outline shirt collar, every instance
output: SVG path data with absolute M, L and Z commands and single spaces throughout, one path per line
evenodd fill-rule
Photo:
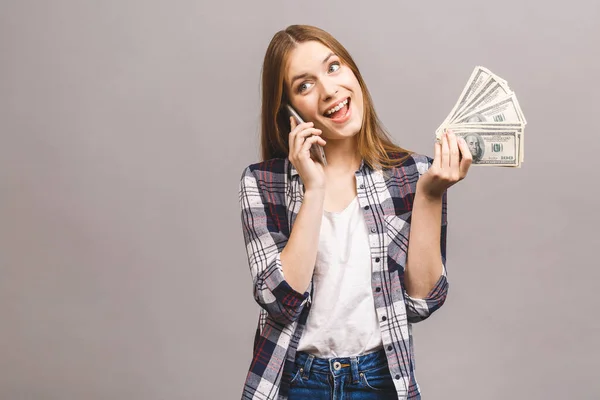
M 290 162 L 289 158 L 287 158 L 287 162 L 289 163 L 290 167 L 290 173 L 292 178 L 299 174 L 294 165 Z M 365 159 L 361 159 L 361 163 L 359 168 L 359 172 L 360 171 L 364 172 L 364 170 L 367 166 L 367 165 L 364 160 Z

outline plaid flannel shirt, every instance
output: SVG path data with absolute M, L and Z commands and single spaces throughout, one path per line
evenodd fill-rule
M 242 173 L 239 191 L 243 233 L 253 284 L 254 298 L 261 307 L 254 341 L 253 356 L 243 389 L 242 399 L 273 400 L 287 399 L 290 377 L 287 372 L 294 362 L 297 347 L 305 325 L 311 302 L 312 282 L 305 293 L 296 292 L 287 282 L 283 274 L 280 255 L 286 244 L 303 199 L 304 187 L 297 171 L 286 157 L 249 165 Z M 383 344 L 399 399 L 421 399 L 420 389 L 415 377 L 415 365 L 411 324 L 426 319 L 444 303 L 448 289 L 446 274 L 446 234 L 447 228 L 446 193 L 443 198 L 441 236 L 442 276 L 425 299 L 411 298 L 404 289 L 404 268 L 407 258 L 412 208 L 417 180 L 431 166 L 432 158 L 412 153 L 402 165 L 386 170 L 373 170 L 363 163 L 355 174 L 358 197 L 368 228 L 371 254 L 372 284 L 376 313 L 379 319 Z

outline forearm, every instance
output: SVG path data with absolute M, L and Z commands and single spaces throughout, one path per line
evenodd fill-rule
M 409 296 L 416 298 L 425 298 L 431 291 L 443 272 L 440 241 L 443 199 L 426 197 L 420 190 L 417 184 L 412 213 L 409 245 L 404 277 L 405 288 Z
M 284 276 L 289 285 L 295 290 L 301 293 L 306 291 L 312 277 L 316 260 L 322 216 L 324 204 L 324 191 L 318 190 L 314 190 L 305 192 L 303 201 L 297 216 L 289 239 L 281 254 L 281 262 Z

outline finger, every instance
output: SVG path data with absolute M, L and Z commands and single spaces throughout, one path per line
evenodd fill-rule
M 460 163 L 460 168 L 459 166 L 461 180 L 466 176 L 469 168 L 472 163 L 472 155 L 465 140 L 461 137 L 458 142 L 459 147 L 462 155 L 462 159 Z
M 319 128 L 314 128 L 313 123 L 306 123 L 304 124 L 300 124 L 296 129 L 296 136 L 300 136 L 305 137 L 309 136 L 313 134 L 319 134 L 319 136 L 322 132 Z
M 325 146 L 327 142 L 322 138 L 318 136 L 314 136 L 312 137 L 316 139 L 315 142 L 316 144 L 321 146 Z
M 441 156 L 442 146 L 440 141 L 436 141 L 434 145 L 434 157 L 432 165 L 438 168 L 441 168 Z
M 446 130 L 443 135 L 441 147 L 442 147 L 441 168 L 445 169 L 449 168 L 450 164 L 449 162 L 450 154 L 448 139 L 448 134 Z
M 290 132 L 295 141 L 298 136 L 300 136 L 304 138 L 316 132 L 312 122 L 307 122 L 299 124 Z
M 289 152 L 290 154 L 294 154 L 295 147 L 294 142 L 295 144 L 295 137 L 297 125 L 296 119 L 292 116 L 290 116 L 290 124 L 291 128 L 288 137 L 288 142 Z
M 293 137 L 295 136 L 303 130 L 308 128 L 312 128 L 314 124 L 313 122 L 304 122 L 300 124 L 298 124 L 296 119 L 294 117 L 290 117 L 291 130 L 290 131 L 290 136 Z
M 298 124 L 296 120 L 294 120 L 294 125 L 295 125 L 291 132 L 294 132 L 296 134 L 302 131 L 302 130 L 314 127 L 314 123 L 312 122 L 305 122 Z
M 323 139 L 318 136 L 311 136 L 305 140 L 299 148 L 299 153 L 305 151 L 311 147 L 314 143 L 320 144 L 320 145 L 324 146 L 326 143 Z
M 314 144 L 324 146 L 326 143 L 323 139 L 317 136 L 312 136 L 305 140 L 303 146 L 302 144 L 301 152 L 305 152 L 310 151 L 311 146 Z
M 451 171 L 458 173 L 459 165 L 459 156 L 460 152 L 458 147 L 456 134 L 454 132 L 450 131 L 448 135 L 448 140 L 450 157 L 449 164 Z
M 311 135 L 315 135 L 317 136 L 321 134 L 321 131 L 315 128 L 310 128 L 301 131 L 296 134 L 295 139 L 295 148 L 300 152 L 303 145 L 303 144 L 307 138 L 313 136 Z
M 290 119 L 291 126 L 293 127 L 289 134 L 288 142 L 289 146 L 290 153 L 294 154 L 296 149 L 300 147 L 303 141 L 298 141 L 297 138 L 298 134 L 304 129 L 312 127 L 313 123 L 311 122 L 305 122 L 301 124 L 298 124 L 296 119 L 291 116 Z

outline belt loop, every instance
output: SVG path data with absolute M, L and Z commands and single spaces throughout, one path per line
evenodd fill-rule
M 301 370 L 302 375 L 301 375 L 303 379 L 307 379 L 309 378 L 309 374 L 312 366 L 312 363 L 314 359 L 314 355 L 310 354 L 309 354 L 306 360 L 302 372 Z
M 359 377 L 358 364 L 358 357 L 354 356 L 350 357 L 351 367 L 351 371 L 352 375 L 353 383 L 358 383 L 360 379 Z

